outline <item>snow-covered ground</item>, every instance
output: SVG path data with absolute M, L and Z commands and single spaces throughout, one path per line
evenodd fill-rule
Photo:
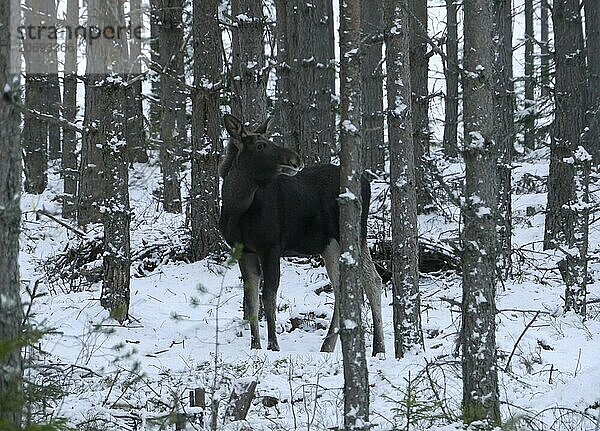
M 241 318 L 242 289 L 238 267 L 209 259 L 198 263 L 167 261 L 140 276 L 134 265 L 131 287 L 131 321 L 124 327 L 109 319 L 99 302 L 101 283 L 72 285 L 48 280 L 46 261 L 81 239 L 45 216 L 35 217 L 37 208 L 58 214 L 56 195 L 62 186 L 55 176 L 42 196 L 23 195 L 22 283 L 31 290 L 37 284 L 37 298 L 33 300 L 30 320 L 51 330 L 31 352 L 39 362 L 53 367 L 28 370 L 32 381 L 58 383 L 66 391 L 63 399 L 46 407 L 46 413 L 67 417 L 79 430 L 94 424 L 102 429 L 160 429 L 180 398 L 187 408 L 187 392 L 199 386 L 207 389 L 207 401 L 218 399 L 222 414 L 235 382 L 250 377 L 258 381 L 256 396 L 247 417 L 252 429 L 326 429 L 341 425 L 343 375 L 340 347 L 332 355 L 318 352 L 332 311 L 332 294 L 314 292 L 328 283 L 324 269 L 306 261 L 283 261 L 278 314 L 280 352 L 249 350 L 250 334 Z M 503 419 L 510 420 L 521 418 L 527 429 L 594 429 L 600 398 L 600 306 L 589 305 L 589 319 L 584 322 L 574 315 L 561 315 L 563 285 L 550 257 L 541 250 L 544 215 L 525 216 L 526 207 L 544 208 L 544 190 L 513 195 L 515 222 L 515 267 L 513 279 L 498 288 L 498 362 Z M 389 285 L 383 301 L 387 357 L 369 358 L 369 376 L 371 387 L 371 418 L 377 430 L 405 427 L 407 398 L 412 400 L 414 422 L 410 429 L 459 429 L 461 386 L 457 339 L 460 315 L 454 301 L 461 299 L 461 274 L 450 273 L 422 275 L 424 350 L 397 361 L 393 356 L 393 332 Z M 170 247 L 186 240 L 181 228 L 185 216 L 164 215 L 151 193 L 160 177 L 157 167 L 137 165 L 131 174 L 133 249 L 170 237 Z M 458 224 L 452 218 L 430 215 L 421 217 L 421 234 L 431 237 L 451 236 Z M 516 188 L 536 189 L 523 178 L 547 175 L 547 162 L 538 159 L 514 169 Z M 598 298 L 598 223 L 591 225 L 591 297 Z M 303 318 L 301 327 L 292 331 L 291 318 Z M 220 429 L 238 429 L 240 424 L 219 424 Z M 265 347 L 266 328 L 261 327 Z M 367 335 L 367 352 L 372 339 Z

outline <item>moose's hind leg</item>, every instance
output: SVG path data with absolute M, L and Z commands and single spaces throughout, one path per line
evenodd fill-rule
M 259 291 L 261 280 L 261 271 L 259 258 L 256 254 L 250 253 L 243 253 L 239 261 L 239 266 L 243 280 L 244 290 L 243 306 L 244 316 L 244 320 L 249 321 L 251 332 L 251 349 L 261 349 L 260 335 L 258 321 L 259 295 Z
M 337 342 L 339 330 L 339 308 L 338 304 L 339 282 L 339 261 L 341 253 L 341 247 L 337 240 L 333 239 L 322 253 L 329 279 L 334 291 L 334 310 L 328 332 L 321 347 L 321 352 L 333 352 Z
M 362 271 L 364 279 L 364 289 L 371 309 L 373 322 L 373 348 L 372 355 L 375 356 L 379 353 L 385 353 L 385 347 L 382 323 L 381 297 L 382 291 L 382 281 L 377 271 L 371 257 L 369 249 L 366 243 L 362 247 Z

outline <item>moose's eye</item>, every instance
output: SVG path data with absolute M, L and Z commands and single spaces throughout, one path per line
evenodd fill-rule
M 263 151 L 265 146 L 264 143 L 258 142 L 260 143 L 257 143 L 256 147 L 257 151 Z

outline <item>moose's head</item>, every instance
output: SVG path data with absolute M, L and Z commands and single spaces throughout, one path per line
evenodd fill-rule
M 278 175 L 295 176 L 304 166 L 303 162 L 297 153 L 289 149 L 279 146 L 269 139 L 270 135 L 271 117 L 253 131 L 248 131 L 241 121 L 232 115 L 226 114 L 223 118 L 224 125 L 232 140 L 230 145 L 234 145 L 237 151 L 227 153 L 231 160 L 224 162 L 230 165 L 226 167 L 227 171 L 232 167 L 243 171 L 245 175 L 260 183 L 269 182 Z M 221 176 L 228 174 L 222 170 Z

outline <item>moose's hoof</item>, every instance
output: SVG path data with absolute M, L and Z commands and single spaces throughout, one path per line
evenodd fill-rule
M 273 351 L 280 351 L 280 348 L 277 341 L 269 341 L 268 344 L 267 349 Z
M 261 344 L 260 339 L 252 339 L 251 342 L 251 349 L 256 349 L 260 350 L 261 348 Z

